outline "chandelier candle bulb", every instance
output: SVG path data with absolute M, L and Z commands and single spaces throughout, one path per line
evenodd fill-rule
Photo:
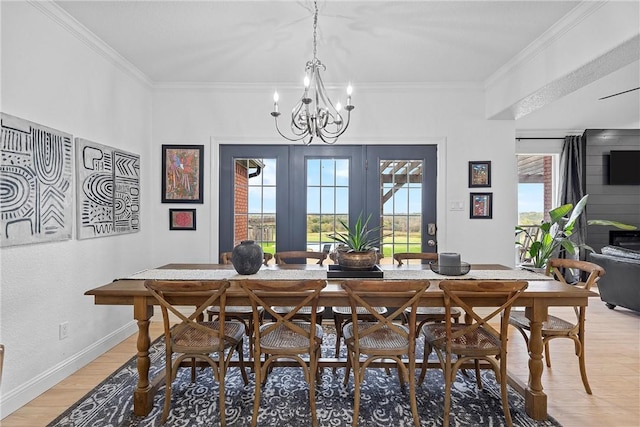
M 275 91 L 273 96 L 274 104 L 274 113 L 278 113 L 278 105 L 279 95 L 277 91 Z

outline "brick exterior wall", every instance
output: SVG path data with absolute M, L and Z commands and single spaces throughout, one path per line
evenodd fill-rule
M 235 162 L 235 167 L 234 210 L 234 246 L 240 243 L 240 241 L 248 239 L 248 219 L 247 215 L 248 211 L 248 171 L 245 165 L 240 162 Z

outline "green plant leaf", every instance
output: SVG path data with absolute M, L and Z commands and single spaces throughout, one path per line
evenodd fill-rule
M 611 226 L 624 230 L 636 230 L 637 228 L 638 227 L 632 225 L 621 223 L 616 221 L 604 220 L 594 219 L 588 221 L 588 225 L 592 225 Z
M 584 195 L 580 200 L 572 211 L 568 221 L 566 225 L 565 224 L 565 228 L 570 227 L 572 228 L 574 224 L 578 218 L 582 213 L 585 207 L 588 200 L 589 195 Z
M 573 209 L 573 205 L 571 204 L 565 204 L 549 211 L 549 213 L 551 220 L 551 224 L 555 224 L 557 223 L 564 217 Z

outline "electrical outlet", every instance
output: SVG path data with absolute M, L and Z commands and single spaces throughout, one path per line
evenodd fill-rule
M 63 322 L 59 324 L 59 340 L 62 340 L 68 338 L 69 332 L 69 322 Z

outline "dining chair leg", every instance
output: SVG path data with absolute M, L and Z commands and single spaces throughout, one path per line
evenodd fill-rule
M 225 400 L 225 388 L 226 366 L 224 358 L 224 351 L 220 351 L 218 358 L 218 364 L 217 369 L 218 373 L 219 393 L 219 402 L 220 424 L 221 427 L 226 427 Z M 233 349 L 230 351 L 233 352 Z
M 341 327 L 344 320 L 342 314 L 338 313 L 334 313 L 334 324 L 336 332 L 336 339 L 335 350 L 334 354 L 336 358 L 339 356 L 340 344 L 342 336 L 342 329 Z M 334 367 L 334 371 L 335 373 L 335 369 Z
M 309 392 L 310 409 L 311 415 L 312 427 L 318 427 L 318 422 L 316 414 L 316 395 L 315 390 L 317 378 L 316 378 L 318 371 L 318 367 L 317 358 L 313 358 L 310 362 L 310 369 L 308 374 Z
M 483 389 L 482 380 L 480 374 L 480 370 L 479 361 L 480 360 L 476 359 L 474 361 L 476 380 L 477 386 L 480 390 Z
M 445 397 L 444 401 L 443 422 L 443 427 L 449 427 L 450 423 L 450 418 L 451 396 L 451 391 L 453 379 L 451 378 L 452 372 L 450 360 L 447 360 L 445 367 L 444 375 L 445 379 Z
M 545 354 L 546 364 L 549 369 L 551 367 L 550 354 L 549 344 L 549 340 L 545 339 L 544 341 L 543 339 Z
M 398 380 L 402 391 L 406 393 L 406 388 L 405 384 L 407 380 L 405 373 L 404 366 L 402 366 L 398 361 L 396 371 L 397 369 Z M 386 368 L 387 374 L 388 375 L 390 374 L 389 370 L 390 369 Z
M 172 363 L 170 358 L 167 358 L 165 365 L 165 398 L 162 416 L 161 419 L 161 424 L 164 424 L 167 420 L 171 404 L 172 380 Z
M 236 351 L 238 355 L 239 367 L 241 374 L 242 377 L 245 385 L 248 384 L 248 378 L 245 367 L 244 362 L 243 347 L 243 343 L 241 340 L 235 348 Z M 233 351 L 232 349 L 231 352 Z
M 260 405 L 261 393 L 261 389 L 263 381 L 261 377 L 262 377 L 262 372 L 260 356 L 257 346 L 254 345 L 254 352 L 253 356 L 254 360 L 254 369 L 255 387 L 251 427 L 257 427 L 257 419 L 259 411 Z
M 578 331 L 578 337 L 576 343 L 576 353 L 579 359 L 580 372 L 583 384 L 586 392 L 591 395 L 592 391 L 589 384 L 586 371 L 585 351 L 584 342 L 584 329 Z
M 426 376 L 426 373 L 428 365 L 428 358 L 432 351 L 432 349 L 425 340 L 424 346 L 423 357 L 422 365 L 420 374 L 418 382 L 418 384 L 420 387 L 423 383 Z
M 501 360 L 500 365 L 499 380 L 501 388 L 501 394 L 503 410 L 505 419 L 508 427 L 512 427 L 513 425 L 509 407 L 508 399 L 507 380 L 507 374 L 506 361 Z
M 363 375 L 358 360 L 353 364 L 354 386 L 354 400 L 353 419 L 352 426 L 357 427 L 358 423 L 359 416 L 360 402 L 360 384 L 362 380 L 361 375 Z
M 348 382 L 352 364 L 352 360 L 351 359 L 352 357 L 350 352 L 348 352 L 347 357 L 345 369 L 345 373 L 343 381 L 343 385 L 345 385 L 346 386 Z
M 415 360 L 409 360 L 409 370 L 408 374 L 410 401 L 411 408 L 415 427 L 420 427 L 420 423 L 417 406 L 416 395 L 415 372 Z

